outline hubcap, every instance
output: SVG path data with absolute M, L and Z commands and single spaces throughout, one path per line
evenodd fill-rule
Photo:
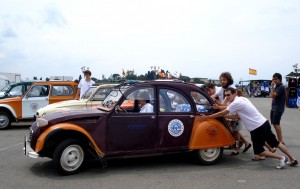
M 8 117 L 4 116 L 5 115 L 0 115 L 0 127 L 6 127 L 7 126 L 9 122 Z
M 220 148 L 208 148 L 210 149 L 200 150 L 200 154 L 202 158 L 206 161 L 211 161 L 215 160 L 218 156 L 220 152 Z
M 82 163 L 84 159 L 84 153 L 81 147 L 82 146 L 76 145 L 70 145 L 64 150 L 61 156 L 60 163 L 61 161 L 61 166 L 62 166 L 64 170 L 68 171 L 72 171 L 78 169 Z

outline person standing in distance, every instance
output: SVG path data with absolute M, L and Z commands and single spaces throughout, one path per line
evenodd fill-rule
M 95 83 L 92 79 L 91 81 L 91 71 L 87 70 L 85 71 L 84 72 L 84 76 L 85 78 L 80 80 L 78 87 L 77 93 L 77 97 L 81 98 L 83 95 L 89 88 L 91 86 Z
M 278 141 L 284 144 L 286 144 L 283 142 L 282 129 L 281 131 L 280 121 L 285 109 L 286 90 L 283 84 L 282 83 L 282 75 L 279 73 L 275 73 L 273 76 L 271 86 L 271 91 L 270 95 L 273 99 L 272 100 L 272 104 L 270 116 L 271 123 L 273 126 L 275 130 L 277 135 Z

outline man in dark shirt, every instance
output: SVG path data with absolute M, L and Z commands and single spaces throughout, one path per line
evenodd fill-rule
M 282 83 L 282 75 L 279 73 L 275 73 L 273 76 L 272 82 L 271 85 L 271 91 L 270 95 L 273 99 L 272 100 L 272 107 L 270 116 L 271 122 L 275 129 L 277 135 L 278 141 L 284 144 L 282 134 L 280 123 L 281 118 L 284 112 L 285 108 L 286 89 L 285 88 Z

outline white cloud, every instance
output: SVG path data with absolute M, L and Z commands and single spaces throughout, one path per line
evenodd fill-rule
M 76 0 L 71 2 L 55 0 L 30 0 L 26 1 L 18 0 L 0 1 L 0 64 L 8 64 L 3 71 L 21 73 L 25 77 L 48 77 L 52 75 L 71 75 L 77 78 L 80 73 L 80 67 L 84 65 L 89 66 L 94 76 L 100 78 L 103 73 L 107 77 L 113 73 L 121 73 L 122 68 L 134 70 L 139 74 L 145 74 L 154 64 L 172 72 L 177 71 L 192 77 L 206 77 L 216 79 L 222 71 L 231 71 L 236 81 L 242 78 L 248 79 L 248 68 L 257 69 L 258 73 L 257 78 L 270 78 L 274 72 L 279 72 L 284 75 L 292 71 L 292 65 L 299 61 L 299 11 L 300 1 L 242 1 L 230 0 L 226 1 L 218 0 L 208 1 L 154 0 L 150 1 L 136 0 L 126 1 L 92 0 L 88 1 Z

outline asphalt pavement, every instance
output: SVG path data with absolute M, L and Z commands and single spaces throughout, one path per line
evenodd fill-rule
M 216 165 L 210 166 L 205 166 L 197 165 L 190 160 L 189 154 L 177 154 L 153 157 L 116 160 L 112 160 L 108 161 L 108 167 L 103 169 L 98 161 L 92 161 L 87 163 L 83 171 L 75 175 L 67 176 L 60 176 L 53 168 L 50 159 L 46 158 L 32 159 L 24 155 L 22 150 L 24 135 L 29 131 L 29 127 L 18 125 L 9 130 L 0 131 L 0 189 L 21 189 L 28 188 L 35 189 L 76 188 L 108 188 L 115 189 L 119 188 L 142 189 L 169 189 L 202 188 L 200 189 L 237 188 L 249 188 L 263 189 L 276 188 L 280 189 L 285 188 L 297 189 L 300 188 L 299 181 L 300 167 L 290 167 L 288 166 L 281 170 L 277 170 L 275 166 L 278 162 L 273 159 L 268 159 L 261 161 L 252 161 L 253 153 L 252 149 L 245 153 L 241 153 L 237 156 L 229 156 L 230 150 L 225 150 L 222 160 Z M 285 143 L 292 153 L 300 160 L 300 126 L 299 122 L 300 110 L 287 108 L 282 118 L 281 124 Z M 262 114 L 268 118 L 270 110 L 271 98 L 249 98 Z M 248 132 L 244 129 L 242 132 L 245 137 L 250 140 Z M 278 149 L 276 153 L 282 154 Z

